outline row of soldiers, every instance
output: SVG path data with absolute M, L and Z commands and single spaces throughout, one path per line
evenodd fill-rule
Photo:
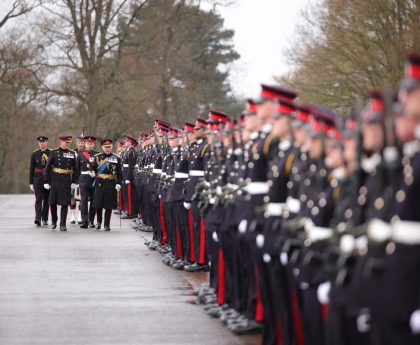
M 218 317 L 236 334 L 262 332 L 263 344 L 358 344 L 420 344 L 420 213 L 418 208 L 420 177 L 420 55 L 411 53 L 407 55 L 405 74 L 397 97 L 387 89 L 372 90 L 364 107 L 356 106 L 351 116 L 342 117 L 318 105 L 296 103 L 296 92 L 272 85 L 263 85 L 259 99 L 249 99 L 246 111 L 237 119 L 217 110 L 210 110 L 208 118 L 185 123 L 182 129 L 157 119 L 151 132 L 140 137 L 138 143 L 133 139 L 132 159 L 126 167 L 129 171 L 124 181 L 128 216 L 139 215 L 132 227 L 141 230 L 153 230 L 153 239 L 146 243 L 150 249 L 161 251 L 165 264 L 188 271 L 210 271 L 210 281 L 197 292 L 197 299 L 212 317 Z

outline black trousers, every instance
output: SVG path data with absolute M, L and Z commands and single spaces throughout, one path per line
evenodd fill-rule
M 81 217 L 83 222 L 88 222 L 92 223 L 94 222 L 95 214 L 95 210 L 93 206 L 93 204 L 94 188 L 80 188 L 81 198 L 80 204 L 81 208 Z
M 105 209 L 104 220 L 104 226 L 109 227 L 110 225 L 110 223 L 112 211 L 111 209 Z M 97 222 L 100 224 L 102 224 L 103 216 L 103 209 L 101 208 L 99 209 L 97 209 Z
M 63 205 L 61 206 L 60 215 L 60 226 L 65 226 L 68 212 L 68 205 Z M 51 211 L 51 216 L 53 225 L 54 224 L 56 224 L 58 219 L 57 209 L 57 205 L 50 205 Z
M 40 220 L 47 221 L 48 219 L 48 214 L 49 206 L 48 202 L 49 196 L 49 190 L 47 190 L 42 187 L 43 188 L 36 188 L 34 189 L 35 197 L 35 218 L 36 220 Z

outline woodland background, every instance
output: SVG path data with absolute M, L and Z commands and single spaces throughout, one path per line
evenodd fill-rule
M 15 0 L 0 19 L 0 193 L 15 193 L 28 192 L 28 169 L 30 153 L 37 147 L 35 139 L 40 134 L 50 136 L 50 147 L 56 147 L 56 135 L 67 133 L 78 136 L 82 129 L 100 138 L 109 137 L 117 139 L 127 133 L 135 135 L 148 130 L 154 118 L 162 118 L 180 126 L 183 120 L 205 115 L 208 108 L 215 107 L 236 116 L 243 106 L 243 95 L 234 95 L 228 81 L 232 63 L 239 58 L 232 41 L 234 32 L 225 28 L 223 20 L 216 9 L 220 5 L 229 5 L 229 1 L 206 1 L 214 6 L 203 6 L 200 0 Z M 320 0 L 309 3 L 304 11 L 293 41 L 285 53 L 290 61 L 290 73 L 274 77 L 277 82 L 299 92 L 299 100 L 320 104 L 344 115 L 348 113 L 358 96 L 364 97 L 368 89 L 382 85 L 397 86 L 403 70 L 403 54 L 407 49 L 420 50 L 420 0 Z M 273 34 L 273 39 L 282 39 L 280 34 Z

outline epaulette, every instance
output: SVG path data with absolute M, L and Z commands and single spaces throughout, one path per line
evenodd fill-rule
M 98 153 L 93 156 L 95 157 L 99 155 L 103 153 Z
M 39 148 L 37 149 L 36 149 L 31 153 L 34 153 L 40 150 Z
M 121 156 L 115 153 L 112 154 L 114 155 L 121 159 Z

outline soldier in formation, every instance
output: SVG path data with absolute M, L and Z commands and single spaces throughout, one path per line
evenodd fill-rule
M 407 54 L 405 75 L 397 95 L 385 88 L 368 91 L 365 106 L 356 106 L 350 116 L 341 116 L 318 105 L 297 103 L 297 93 L 274 85 L 262 85 L 258 99 L 248 99 L 246 110 L 236 119 L 218 110 L 210 110 L 207 118 L 198 118 L 193 122 L 188 121 L 180 128 L 158 119 L 150 132 L 141 136 L 134 172 L 140 208 L 132 228 L 153 232 L 153 240 L 145 242 L 149 249 L 162 252 L 164 264 L 191 272 L 210 271 L 209 282 L 197 291 L 197 303 L 202 303 L 209 316 L 220 318 L 228 328 L 237 334 L 262 333 L 263 344 L 420 344 L 420 226 L 417 208 L 420 140 L 420 54 Z

